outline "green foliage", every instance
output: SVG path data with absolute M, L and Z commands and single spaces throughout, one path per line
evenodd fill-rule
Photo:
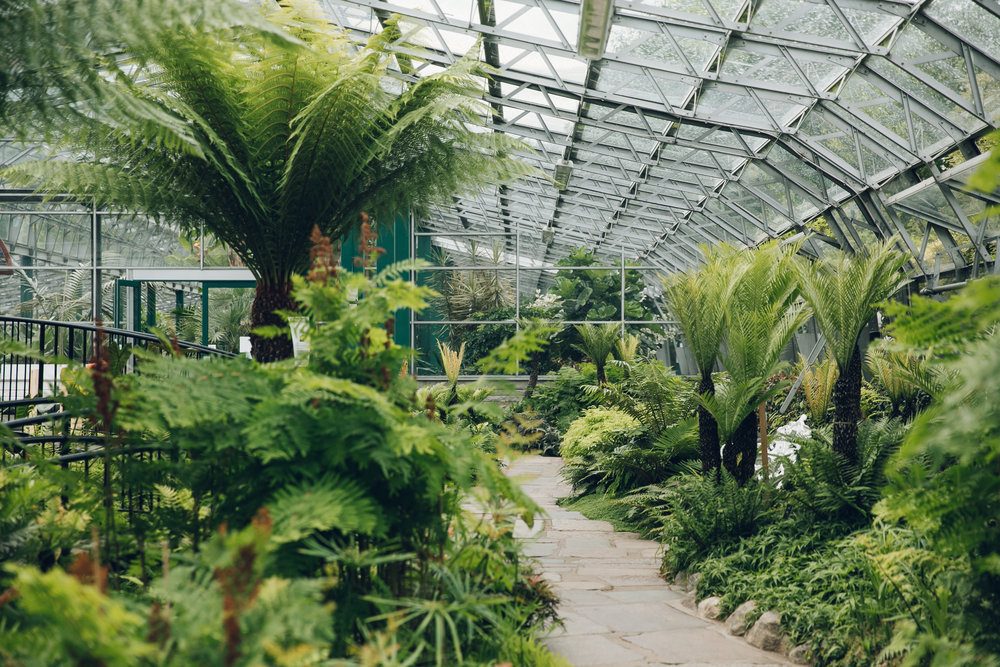
M 562 473 L 578 493 L 603 493 L 619 495 L 640 487 L 662 482 L 670 477 L 693 467 L 698 455 L 697 433 L 693 419 L 689 419 L 652 433 L 642 433 L 607 450 L 603 443 L 582 452 L 567 461 Z
M 152 143 L 162 143 L 180 152 L 201 153 L 193 133 L 176 114 L 153 99 L 133 94 L 116 79 L 127 76 L 130 67 L 147 65 L 150 54 L 167 47 L 176 33 L 202 34 L 225 29 L 244 29 L 272 41 L 287 44 L 292 38 L 268 22 L 255 9 L 238 2 L 220 1 L 209 4 L 187 0 L 147 0 L 143 1 L 77 0 L 70 2 L 46 2 L 42 0 L 29 0 L 4 3 L 0 8 L 0 106 L 0 131 L 22 138 L 47 138 L 97 117 L 104 123 L 139 127 Z M 115 57 L 127 52 L 128 60 Z M 136 136 L 136 146 L 144 142 Z
M 47 565 L 59 562 L 84 537 L 91 522 L 92 500 L 72 476 L 49 468 L 25 465 L 17 467 L 0 467 L 0 561 Z M 59 494 L 71 492 L 74 496 L 63 503 Z
M 596 383 L 596 371 L 591 367 L 584 366 L 580 369 L 564 365 L 551 380 L 539 386 L 530 397 L 521 402 L 516 409 L 520 411 L 530 410 L 548 424 L 553 426 L 563 433 L 567 430 L 572 422 L 577 419 L 584 410 L 597 404 L 599 398 L 584 391 L 584 387 Z
M 746 600 L 756 600 L 758 612 L 774 610 L 782 614 L 782 626 L 792 644 L 807 643 L 816 666 L 868 667 L 876 663 L 873 658 L 889 639 L 892 627 L 884 621 L 903 611 L 892 590 L 882 580 L 861 534 L 844 536 L 842 532 L 832 532 L 825 525 L 806 530 L 792 520 L 765 526 L 758 534 L 715 551 L 696 565 L 702 577 L 698 585 L 698 596 L 718 595 L 722 597 L 722 610 L 725 615 Z
M 893 241 L 888 241 L 866 249 L 864 254 L 831 253 L 814 262 L 801 262 L 797 265 L 802 296 L 810 305 L 820 330 L 827 340 L 827 347 L 843 374 L 855 352 L 860 332 L 874 316 L 878 305 L 893 295 L 904 284 L 905 278 L 900 271 L 907 261 L 907 257 L 898 251 Z
M 753 481 L 743 486 L 722 470 L 720 480 L 693 474 L 682 475 L 669 480 L 665 497 L 666 513 L 662 531 L 662 539 L 666 548 L 664 563 L 669 572 L 685 571 L 701 558 L 718 548 L 735 543 L 754 534 L 765 520 L 764 485 Z
M 735 256 L 739 251 L 731 246 L 721 245 L 702 249 L 706 256 L 706 263 L 698 269 L 671 274 L 664 279 L 664 287 L 671 314 L 678 322 L 686 343 L 691 349 L 700 372 L 711 373 L 721 346 L 726 309 L 735 281 L 734 270 Z
M 695 399 L 691 384 L 686 380 L 676 375 L 673 370 L 658 360 L 649 360 L 625 364 L 625 373 L 620 381 L 602 385 L 588 385 L 583 389 L 586 393 L 600 399 L 602 404 L 623 410 L 638 420 L 653 433 L 658 433 L 691 416 L 694 411 Z
M 393 266 L 374 276 L 341 272 L 319 257 L 308 278 L 293 281 L 311 350 L 306 359 L 266 365 L 239 358 L 190 359 L 143 354 L 140 372 L 113 380 L 115 447 L 79 483 L 112 503 L 111 522 L 102 528 L 101 552 L 109 555 L 110 580 L 131 593 L 105 596 L 91 586 L 83 593 L 61 570 L 20 599 L 10 592 L 0 603 L 0 660 L 14 664 L 311 665 L 356 655 L 363 664 L 410 665 L 493 664 L 503 655 L 522 655 L 533 664 L 555 664 L 532 638 L 554 618 L 555 597 L 528 567 L 512 534 L 516 518 L 532 523 L 535 506 L 503 472 L 481 443 L 494 427 L 480 387 L 459 391 L 455 405 L 436 406 L 434 391 L 418 392 L 411 378 L 399 373 L 409 353 L 392 342 L 384 327 L 397 309 L 423 307 L 431 291 L 400 279 L 407 266 Z M 22 466 L 0 469 L 0 525 L 11 528 L 13 556 L 51 564 L 71 547 L 79 547 L 88 493 L 77 493 L 70 482 L 79 477 L 71 468 L 65 480 Z M 497 365 L 517 363 L 545 343 L 545 329 L 529 326 L 489 361 Z M 146 513 L 117 512 L 121 487 L 158 499 Z M 145 585 L 158 574 L 147 546 L 162 544 L 165 576 Z M 85 599 L 78 607 L 42 608 L 57 595 Z M 76 576 L 105 572 L 103 563 L 73 565 Z M 74 635 L 77 614 L 88 614 L 88 624 Z M 467 501 L 483 507 L 481 516 L 464 512 Z M 158 450 L 161 456 L 135 456 L 137 448 Z M 75 497 L 69 506 L 58 498 L 63 492 Z M 107 463 L 108 484 L 100 482 Z
M 944 353 L 943 372 L 953 373 L 957 381 L 933 406 L 917 418 L 899 453 L 899 472 L 892 477 L 892 486 L 877 510 L 882 518 L 904 522 L 950 563 L 948 569 L 922 577 L 924 596 L 913 605 L 912 624 L 902 624 L 893 645 L 907 647 L 909 662 L 952 659 L 968 665 L 1000 653 L 1000 634 L 998 630 L 1000 602 L 1000 529 L 994 519 L 1000 504 L 1000 413 L 994 398 L 1000 391 L 1000 348 L 997 344 L 995 306 L 1000 294 L 1000 280 L 975 281 L 945 304 L 931 304 L 922 299 L 913 301 L 911 314 L 898 317 L 893 330 L 901 344 L 915 345 L 917 350 L 938 349 Z M 940 339 L 936 339 L 927 326 L 948 311 L 956 319 L 940 329 Z
M 858 445 L 859 456 L 856 462 L 845 460 L 833 451 L 829 429 L 814 429 L 811 439 L 802 441 L 795 461 L 784 463 L 783 487 L 792 511 L 799 520 L 819 526 L 836 524 L 859 525 L 871 522 L 873 505 L 880 499 L 886 480 L 886 467 L 889 460 L 898 450 L 906 429 L 899 421 L 869 421 L 863 421 L 859 428 Z
M 822 360 L 810 366 L 805 357 L 800 354 L 800 362 L 802 369 L 802 389 L 811 424 L 818 425 L 827 422 L 827 414 L 830 408 L 834 384 L 838 373 L 836 362 L 832 357 L 827 356 Z
M 577 270 L 565 269 L 558 271 L 551 293 L 558 296 L 562 305 L 563 316 L 566 321 L 596 321 L 621 319 L 622 285 L 621 271 L 613 269 L 587 269 Z M 637 270 L 625 269 L 625 320 L 645 321 L 659 318 L 654 302 L 646 292 L 641 273 Z M 604 264 L 593 252 L 579 247 L 558 262 L 556 266 L 575 266 L 586 267 Z M 568 331 L 560 355 L 567 361 L 581 361 L 577 346 L 581 342 L 576 331 Z M 652 333 L 659 330 L 659 326 L 651 325 L 644 331 L 642 348 L 649 348 L 653 342 Z
M 607 361 L 614 350 L 615 346 L 621 339 L 621 333 L 618 325 L 609 323 L 600 325 L 577 325 L 575 329 L 579 342 L 575 347 L 580 351 L 595 365 L 598 383 L 603 383 L 607 380 L 605 369 Z
M 617 409 L 597 407 L 586 409 L 581 416 L 572 422 L 563 437 L 560 450 L 563 457 L 569 462 L 595 450 L 608 451 L 627 442 L 643 433 L 643 428 L 639 421 L 625 412 Z

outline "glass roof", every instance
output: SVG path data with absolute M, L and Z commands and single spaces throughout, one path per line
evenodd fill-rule
M 921 253 L 939 237 L 950 238 L 944 247 L 982 246 L 996 234 L 996 221 L 980 222 L 984 202 L 963 192 L 961 173 L 950 174 L 941 158 L 960 149 L 963 158 L 974 162 L 976 140 L 1000 123 L 1000 5 L 986 0 L 616 0 L 604 58 L 592 62 L 575 53 L 581 4 L 574 0 L 321 0 L 331 20 L 363 39 L 394 14 L 401 15 L 405 39 L 422 47 L 420 73 L 428 73 L 478 48 L 480 58 L 497 70 L 483 94 L 500 112 L 482 121 L 492 129 L 518 136 L 537 152 L 529 157 L 551 176 L 560 160 L 572 161 L 572 174 L 564 191 L 539 177 L 463 197 L 420 222 L 427 231 L 518 231 L 524 262 L 552 262 L 568 249 L 582 244 L 609 258 L 625 254 L 671 269 L 697 262 L 697 244 L 722 240 L 750 244 L 794 230 L 823 214 L 837 236 L 820 239 L 833 245 L 856 246 L 876 237 L 897 234 L 915 255 L 914 271 L 928 270 Z M 904 197 L 920 181 L 924 190 Z

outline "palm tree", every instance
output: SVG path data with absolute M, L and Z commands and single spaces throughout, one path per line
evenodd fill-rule
M 621 335 L 619 326 L 612 323 L 598 325 L 592 324 L 579 325 L 575 327 L 581 341 L 575 347 L 592 360 L 596 368 L 597 380 L 599 384 L 605 384 L 607 380 L 606 369 L 607 360 L 612 353 Z
M 906 277 L 900 272 L 908 258 L 898 251 L 891 240 L 867 249 L 861 254 L 832 253 L 815 262 L 797 264 L 802 295 L 812 307 L 816 321 L 827 342 L 828 350 L 838 366 L 839 374 L 833 389 L 834 416 L 833 433 L 833 449 L 850 462 L 857 461 L 857 430 L 861 415 L 860 399 L 861 395 L 862 361 L 859 339 L 862 330 L 875 315 L 878 304 L 890 297 L 903 286 Z
M 677 320 L 685 341 L 692 352 L 700 374 L 698 395 L 711 396 L 716 391 L 712 376 L 721 344 L 726 308 L 739 264 L 736 260 L 739 250 L 732 246 L 721 245 L 702 249 L 706 259 L 705 264 L 695 270 L 669 275 L 664 280 L 665 295 L 673 318 Z M 698 408 L 699 448 L 703 474 L 707 475 L 718 470 L 721 464 L 718 425 L 713 415 L 703 404 Z
M 742 399 L 728 401 L 728 420 L 737 425 L 729 434 L 722 453 L 722 463 L 740 484 L 745 484 L 753 474 L 757 451 L 758 421 L 757 406 L 764 402 L 776 389 L 768 386 L 768 379 L 779 369 L 781 354 L 798 328 L 807 320 L 809 315 L 804 304 L 798 297 L 798 283 L 794 265 L 798 246 L 773 242 L 742 254 L 745 267 L 740 273 L 727 303 L 721 361 L 731 378 L 732 388 L 742 388 Z
M 60 133 L 61 145 L 82 157 L 16 165 L 3 173 L 7 179 L 47 191 L 93 196 L 102 207 L 145 213 L 195 230 L 202 226 L 235 251 L 258 280 L 251 320 L 254 326 L 287 329 L 277 311 L 295 310 L 290 291 L 290 276 L 307 268 L 312 227 L 340 239 L 364 210 L 383 220 L 405 211 L 422 212 L 460 192 L 486 184 L 501 183 L 535 171 L 513 154 L 526 148 L 504 134 L 477 130 L 484 113 L 480 75 L 485 73 L 472 55 L 439 72 L 416 80 L 392 76 L 391 64 L 408 71 L 413 61 L 395 58 L 392 48 L 401 37 L 394 21 L 359 49 L 346 33 L 333 29 L 317 6 L 302 0 L 264 6 L 264 17 L 297 42 L 294 46 L 248 30 L 177 29 L 140 52 L 145 65 L 121 72 L 115 82 L 121 95 L 132 95 L 184 128 L 195 147 L 161 139 L 164 125 L 156 123 L 119 123 L 100 116 L 81 118 L 77 130 Z M 268 361 L 292 356 L 288 335 L 270 338 L 254 335 L 253 348 L 257 360 Z

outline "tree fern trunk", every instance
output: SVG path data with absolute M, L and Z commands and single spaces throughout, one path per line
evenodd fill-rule
M 856 344 L 847 367 L 838 376 L 833 389 L 834 414 L 833 435 L 833 450 L 851 462 L 857 462 L 857 439 L 858 423 L 861 417 L 861 392 L 862 370 L 860 349 Z
M 730 440 L 725 446 L 722 453 L 723 464 L 728 472 L 734 477 L 741 486 L 745 485 L 753 476 L 757 455 L 758 418 L 756 411 L 752 411 L 737 427 Z
M 718 426 L 716 420 L 704 406 L 699 406 L 698 411 L 699 439 L 699 448 L 703 474 L 707 476 L 718 471 L 721 464 L 718 430 Z M 710 372 L 702 373 L 698 389 L 699 394 L 714 394 L 715 390 L 714 383 Z
M 277 284 L 259 281 L 251 311 L 252 330 L 264 326 L 272 326 L 287 328 L 285 321 L 274 312 L 278 310 L 298 310 L 296 305 L 290 294 L 291 286 L 288 282 Z M 291 337 L 287 334 L 276 338 L 264 338 L 251 332 L 252 353 L 255 360 L 266 363 L 291 358 L 293 354 Z
M 540 372 L 541 361 L 536 355 L 531 361 L 529 379 L 524 393 L 523 398 L 530 399 L 537 385 Z

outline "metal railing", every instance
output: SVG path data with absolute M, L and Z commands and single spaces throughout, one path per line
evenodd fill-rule
M 106 327 L 87 323 L 52 321 L 10 316 L 0 316 L 0 338 L 15 342 L 37 354 L 44 355 L 45 359 L 28 356 L 15 352 L 0 350 L 0 419 L 6 420 L 15 416 L 12 412 L 17 406 L 10 402 L 60 393 L 59 386 L 61 373 L 67 363 L 87 363 L 92 360 L 97 332 L 102 330 L 114 374 L 132 373 L 136 364 L 132 353 L 137 349 L 167 351 L 163 341 L 153 334 Z M 235 356 L 230 353 L 189 342 L 178 341 L 175 346 L 188 356 Z

